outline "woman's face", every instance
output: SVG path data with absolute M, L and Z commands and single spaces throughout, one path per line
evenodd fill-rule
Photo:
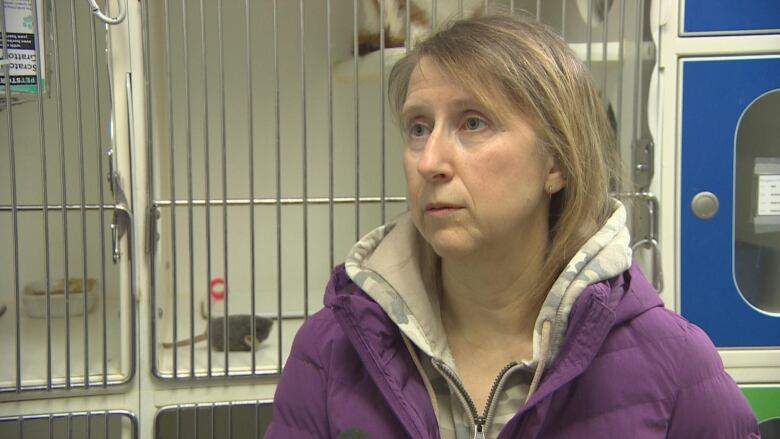
M 401 116 L 405 139 L 404 164 L 408 193 L 408 200 L 413 222 L 426 240 L 442 258 L 495 254 L 500 255 L 530 246 L 546 246 L 550 188 L 554 193 L 563 187 L 563 179 L 553 159 L 539 148 L 532 126 L 518 114 L 502 114 L 499 121 L 471 95 L 450 79 L 434 63 L 422 58 L 411 77 Z

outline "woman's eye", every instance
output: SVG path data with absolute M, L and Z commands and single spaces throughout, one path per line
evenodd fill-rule
M 481 119 L 475 117 L 471 117 L 467 119 L 466 118 L 465 127 L 468 130 L 477 130 L 482 128 L 486 125 L 484 121 Z
M 413 137 L 421 137 L 426 135 L 428 131 L 427 127 L 423 125 L 419 124 L 415 124 L 411 126 L 410 131 L 410 135 Z

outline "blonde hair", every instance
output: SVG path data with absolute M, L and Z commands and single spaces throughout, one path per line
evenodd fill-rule
M 541 148 L 556 160 L 566 179 L 566 186 L 550 198 L 550 240 L 535 292 L 545 295 L 568 262 L 592 235 L 603 226 L 614 210 L 609 194 L 610 186 L 619 184 L 621 173 L 614 133 L 588 70 L 578 59 L 563 39 L 545 25 L 526 18 L 507 15 L 488 15 L 480 17 L 456 21 L 420 43 L 395 65 L 390 73 L 388 95 L 392 110 L 400 121 L 400 112 L 404 104 L 411 75 L 422 58 L 431 61 L 472 94 L 482 104 L 499 115 L 503 111 L 517 111 L 532 124 Z M 509 107 L 501 104 L 502 99 Z

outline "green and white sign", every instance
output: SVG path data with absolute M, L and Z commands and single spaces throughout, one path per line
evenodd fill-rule
M 41 91 L 45 90 L 44 74 L 46 70 L 44 65 L 45 57 L 41 55 L 40 62 L 40 76 L 41 84 L 38 84 L 38 54 L 44 54 L 42 33 L 40 27 L 42 21 L 42 0 L 4 0 L 5 26 L 5 35 L 0 31 L 0 65 L 8 64 L 9 68 L 8 75 L 12 93 L 38 93 L 40 85 Z M 33 1 L 35 1 L 37 10 L 39 27 L 39 39 L 35 37 L 35 28 L 33 16 Z M 0 71 L 0 95 L 4 95 L 6 78 L 3 67 Z M 36 51 L 36 44 L 42 46 Z M 2 47 L 5 41 L 8 47 Z

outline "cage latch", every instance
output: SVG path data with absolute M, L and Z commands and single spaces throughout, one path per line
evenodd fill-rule
M 109 172 L 107 177 L 110 189 L 114 197 L 114 210 L 111 224 L 109 226 L 111 231 L 112 259 L 115 264 L 120 259 L 119 242 L 131 226 L 132 220 L 132 216 L 124 189 L 123 190 L 121 176 L 114 170 L 113 149 L 109 149 L 107 153 L 108 157 Z
M 659 241 L 659 202 L 657 197 L 653 193 L 645 192 L 638 192 L 630 195 L 637 201 L 643 204 L 636 203 L 633 210 L 633 219 L 635 235 L 642 238 L 636 240 L 631 247 L 634 253 L 641 249 L 650 251 L 652 268 L 651 273 L 651 281 L 653 285 L 660 293 L 664 288 L 664 279 L 662 267 L 661 252 Z
M 634 140 L 634 151 L 633 182 L 637 191 L 643 191 L 647 190 L 652 180 L 654 173 L 654 141 L 648 136 Z

